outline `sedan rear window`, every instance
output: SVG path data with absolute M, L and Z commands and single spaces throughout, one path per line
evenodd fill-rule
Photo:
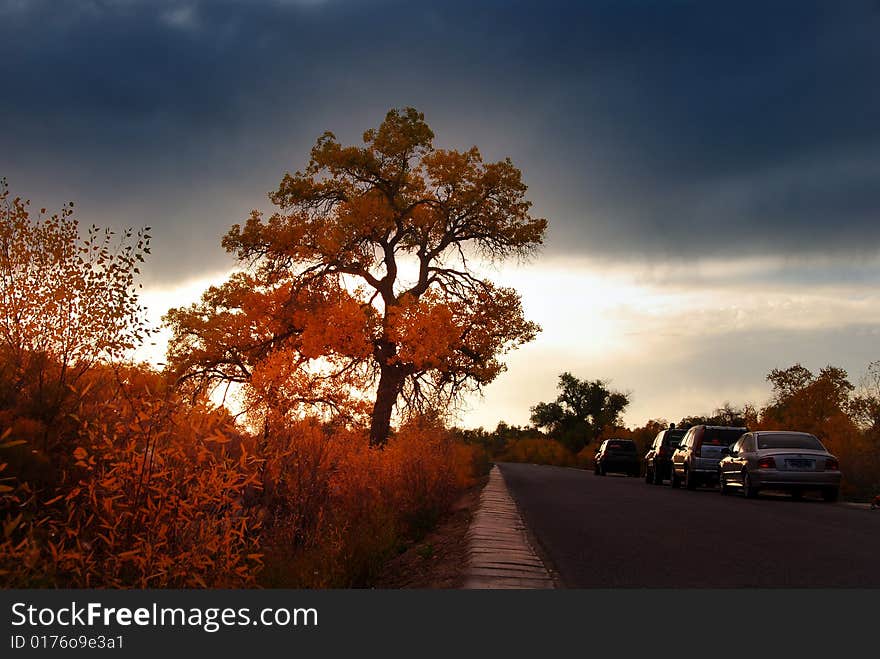
M 609 442 L 607 448 L 611 450 L 635 451 L 635 444 L 631 442 L 621 442 L 615 441 L 613 442 Z
M 811 435 L 798 435 L 778 433 L 779 434 L 758 434 L 758 449 L 790 449 L 825 450 L 825 448 L 817 438 Z

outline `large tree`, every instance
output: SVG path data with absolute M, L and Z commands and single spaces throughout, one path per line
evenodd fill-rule
M 532 217 L 520 171 L 508 160 L 485 163 L 476 147 L 463 151 L 433 148 L 433 134 L 420 112 L 410 108 L 390 111 L 379 127 L 365 131 L 362 146 L 344 146 L 328 131 L 317 140 L 306 169 L 285 175 L 270 199 L 279 209 L 268 217 L 254 210 L 244 226 L 234 225 L 222 242 L 243 268 L 224 285 L 207 291 L 200 304 L 168 313 L 173 333 L 168 360 L 181 378 L 205 386 L 222 381 L 242 382 L 275 407 L 323 406 L 337 412 L 350 409 L 359 391 L 373 391 L 370 438 L 373 445 L 386 442 L 395 404 L 417 410 L 456 399 L 462 392 L 478 390 L 505 369 L 500 357 L 510 349 L 532 339 L 540 328 L 525 319 L 517 291 L 495 286 L 473 267 L 473 262 L 530 257 L 542 243 L 547 220 Z
M 566 371 L 559 376 L 558 388 L 560 392 L 555 401 L 538 403 L 531 408 L 531 421 L 535 426 L 546 429 L 556 438 L 572 450 L 576 452 L 591 442 L 599 438 L 604 428 L 617 425 L 623 412 L 629 403 L 629 395 L 609 388 L 607 381 L 598 379 L 593 381 L 581 380 Z

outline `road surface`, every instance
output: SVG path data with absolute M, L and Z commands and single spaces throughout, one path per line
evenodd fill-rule
M 880 587 L 880 512 L 808 499 L 800 501 L 770 494 L 751 500 L 738 494 L 723 496 L 713 489 L 684 490 L 646 484 L 643 479 L 610 475 L 602 478 L 589 471 L 557 467 L 504 463 L 500 467 L 509 490 L 544 555 L 566 588 L 669 587 L 673 588 L 782 587 Z

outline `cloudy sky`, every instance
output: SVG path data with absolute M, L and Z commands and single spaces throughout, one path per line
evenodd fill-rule
M 328 129 L 352 143 L 390 108 L 412 105 L 424 112 L 440 146 L 463 148 L 476 144 L 490 160 L 509 156 L 522 170 L 536 214 L 551 220 L 546 248 L 533 264 L 501 267 L 492 276 L 521 289 L 528 314 L 545 328 L 539 339 L 510 357 L 508 369 L 463 416 L 464 425 L 527 422 L 530 404 L 555 397 L 556 375 L 565 370 L 633 392 L 628 422 L 708 412 L 722 403 L 764 402 L 768 370 L 798 362 L 815 369 L 829 363 L 847 368 L 855 381 L 880 349 L 880 2 L 710 2 L 611 0 L 591 2 L 402 2 L 355 0 L 80 0 L 0 0 L 0 171 L 15 192 L 49 208 L 73 199 L 81 222 L 115 226 L 153 226 L 154 256 L 145 274 L 146 300 L 157 319 L 168 305 L 188 302 L 233 266 L 218 240 L 253 208 L 268 208 L 267 194 L 286 171 L 301 168 L 317 135 Z

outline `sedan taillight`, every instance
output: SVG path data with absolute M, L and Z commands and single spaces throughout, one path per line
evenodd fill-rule
M 839 471 L 839 463 L 837 459 L 831 458 L 826 458 L 825 463 L 825 469 L 828 470 Z
M 772 457 L 761 458 L 758 462 L 758 468 L 763 469 L 775 469 L 776 467 L 775 459 Z

